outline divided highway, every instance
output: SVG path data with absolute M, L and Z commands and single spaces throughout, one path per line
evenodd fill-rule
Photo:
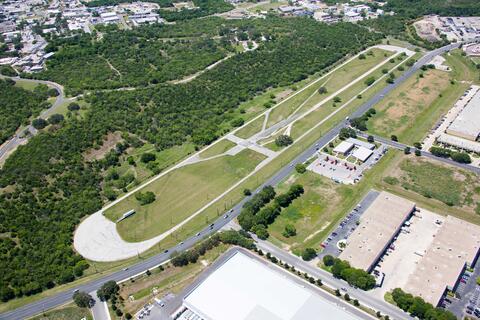
M 5 320 L 16 320 L 28 318 L 44 311 L 67 303 L 71 300 L 74 289 L 87 292 L 91 292 L 96 290 L 105 282 L 110 280 L 121 281 L 142 273 L 167 261 L 172 251 L 182 251 L 190 248 L 203 238 L 218 231 L 231 220 L 238 216 L 243 205 L 250 198 L 245 198 L 233 207 L 227 218 L 221 217 L 215 222 L 212 228 L 208 227 L 200 232 L 200 236 L 195 236 L 185 240 L 183 243 L 171 248 L 166 252 L 151 257 L 133 265 L 130 268 L 115 272 L 76 287 L 37 301 L 21 307 L 15 310 L 0 314 L 0 319 Z M 296 164 L 304 162 L 315 154 L 317 144 L 321 146 L 325 145 L 339 133 L 342 128 L 346 126 L 347 122 L 345 119 L 329 131 L 293 160 L 287 164 L 269 179 L 256 189 L 255 193 L 261 190 L 264 186 L 269 185 L 275 186 L 285 178 L 291 174 Z M 387 86 L 350 115 L 351 118 L 359 117 L 369 109 L 383 99 L 383 97 L 392 91 L 424 65 L 430 62 L 433 57 L 458 47 L 460 44 L 456 43 L 429 52 L 401 76 L 394 83 Z M 382 301 L 375 300 L 366 294 L 361 296 L 356 293 L 356 297 L 361 301 L 381 311 L 381 312 L 397 319 L 405 319 L 405 315 L 401 311 Z M 329 274 L 325 274 L 319 271 L 310 270 L 309 273 L 325 281 L 332 281 Z M 282 256 L 289 255 L 277 248 L 276 253 Z

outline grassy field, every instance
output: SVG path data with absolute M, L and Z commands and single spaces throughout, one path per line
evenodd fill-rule
M 480 81 L 478 71 L 473 61 L 471 61 L 468 57 L 462 56 L 462 50 L 457 49 L 448 54 L 443 55 L 447 59 L 447 64 L 452 67 L 452 78 L 453 78 L 459 81 L 467 81 L 472 82 L 479 85 Z
M 200 157 L 203 158 L 207 158 L 221 154 L 225 153 L 227 151 L 236 145 L 235 143 L 228 140 L 224 139 L 212 146 L 200 153 Z
M 114 222 L 124 213 L 132 209 L 136 209 L 136 214 L 118 224 L 116 229 L 125 240 L 134 242 L 149 239 L 169 229 L 179 223 L 226 190 L 238 180 L 251 172 L 265 157 L 248 149 L 235 156 L 226 156 L 182 167 L 167 174 L 141 190 L 141 192 L 151 191 L 155 193 L 156 199 L 153 203 L 143 206 L 132 195 L 106 211 L 105 215 Z
M 462 218 L 480 225 L 480 181 L 474 173 L 435 161 L 423 158 L 418 158 L 414 156 L 404 156 L 395 163 L 385 174 L 385 178 L 383 178 L 379 184 L 381 187 L 403 195 L 416 201 L 420 201 L 428 206 L 438 213 L 443 214 L 448 213 Z
M 46 312 L 43 314 L 30 319 L 33 320 L 79 320 L 85 318 L 88 320 L 92 320 L 93 318 L 91 314 L 90 310 L 82 308 L 77 307 L 73 303 L 66 306 Z
M 321 95 L 317 92 L 319 88 L 323 86 L 327 88 L 327 91 L 331 93 L 338 90 L 355 79 L 361 76 L 382 61 L 386 59 L 385 55 L 389 56 L 393 53 L 378 49 L 373 49 L 368 52 L 373 52 L 373 55 L 366 54 L 366 59 L 361 59 L 357 58 L 344 65 L 339 69 L 302 92 L 298 94 L 294 97 L 282 103 L 271 112 L 268 120 L 267 127 L 271 126 L 286 118 L 298 108 L 302 106 L 302 103 L 307 103 L 312 106 L 325 98 L 329 93 Z
M 237 131 L 235 134 L 237 136 L 245 139 L 250 137 L 259 132 L 262 128 L 264 122 L 265 116 L 261 116 L 253 121 L 249 124 Z
M 312 112 L 303 118 L 295 122 L 293 125 L 291 133 L 292 138 L 296 139 L 312 127 L 324 119 L 330 114 L 336 110 L 336 108 L 341 106 L 352 98 L 355 97 L 367 87 L 363 81 L 360 81 L 341 94 L 342 101 L 334 106 L 333 99 L 327 102 L 321 107 Z M 353 100 L 345 109 L 353 110 L 375 95 L 380 90 L 386 86 L 386 82 L 382 80 L 371 86 L 361 95 L 361 99 L 358 98 Z M 377 70 L 371 74 L 375 79 L 379 79 L 383 75 L 382 70 Z M 396 65 L 389 63 L 386 67 L 391 68 Z M 397 76 L 403 72 L 398 71 L 394 71 Z M 400 62 L 398 59 L 396 63 Z
M 400 141 L 410 143 L 415 141 L 406 141 L 404 134 L 412 135 L 413 124 L 424 114 L 431 114 L 435 117 L 434 121 L 438 120 L 438 114 L 430 112 L 432 108 L 437 107 L 442 104 L 436 103 L 434 106 L 433 102 L 437 100 L 443 101 L 443 93 L 451 86 L 449 73 L 442 71 L 434 70 L 430 70 L 424 73 L 424 78 L 419 78 L 420 72 L 411 77 L 387 96 L 382 102 L 376 105 L 377 114 L 367 122 L 368 132 L 378 135 L 388 137 L 393 134 L 398 136 Z M 445 95 L 447 99 L 450 95 Z M 438 96 L 442 93 L 442 97 Z

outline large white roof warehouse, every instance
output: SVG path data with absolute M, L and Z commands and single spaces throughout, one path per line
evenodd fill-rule
M 471 99 L 457 117 L 448 128 L 446 131 L 449 134 L 473 141 L 477 140 L 480 134 L 480 89 Z
M 237 252 L 189 293 L 184 300 L 184 306 L 205 320 L 302 320 L 306 319 L 351 320 L 358 318 L 324 299 L 290 279 L 288 275 L 278 271 L 272 270 L 266 265 L 240 252 Z

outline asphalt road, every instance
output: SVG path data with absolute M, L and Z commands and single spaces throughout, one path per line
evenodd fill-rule
M 8 78 L 16 81 L 20 80 L 40 84 L 45 84 L 56 89 L 60 93 L 56 98 L 56 100 L 51 107 L 45 110 L 40 113 L 39 117 L 45 119 L 49 117 L 55 110 L 67 100 L 71 100 L 65 98 L 63 86 L 60 85 L 54 82 L 48 81 L 28 79 L 18 78 L 20 77 L 14 77 L 0 76 L 0 78 Z M 33 126 L 29 125 L 21 132 L 16 134 L 9 140 L 0 146 L 0 160 L 9 155 L 9 153 L 28 140 L 28 136 L 24 136 L 23 133 L 28 131 L 32 136 L 37 134 L 39 132 Z
M 234 206 L 227 218 L 221 217 L 215 222 L 212 227 L 208 227 L 200 232 L 199 236 L 195 236 L 187 239 L 182 243 L 161 254 L 156 255 L 137 263 L 133 265 L 127 270 L 118 271 L 76 287 L 37 301 L 0 315 L 0 319 L 5 320 L 11 320 L 24 319 L 35 315 L 47 310 L 67 303 L 71 300 L 74 289 L 79 289 L 80 291 L 91 292 L 96 290 L 104 283 L 110 280 L 114 280 L 118 282 L 144 272 L 161 264 L 169 259 L 171 252 L 176 251 L 182 251 L 190 248 L 203 238 L 217 231 L 239 214 L 243 205 L 249 198 L 247 197 Z M 322 146 L 326 144 L 335 137 L 339 133 L 341 129 L 347 125 L 347 120 L 344 120 L 332 129 L 324 134 L 321 138 L 304 151 L 292 161 L 287 164 L 273 176 L 256 189 L 254 193 L 258 192 L 265 186 L 270 185 L 275 186 L 285 178 L 291 174 L 296 164 L 305 162 L 308 159 L 313 156 L 316 151 L 317 145 Z M 392 84 L 388 85 L 349 116 L 350 118 L 359 117 L 381 100 L 390 92 L 411 76 L 422 66 L 428 63 L 436 55 L 443 53 L 459 46 L 459 43 L 446 46 L 428 53 L 409 69 Z M 379 309 L 395 317 L 395 312 L 397 315 L 400 310 L 366 295 L 365 301 L 378 305 Z M 312 268 L 310 273 L 314 275 L 314 270 L 320 272 L 318 268 Z M 322 279 L 328 275 L 317 273 Z M 361 301 L 365 300 L 360 296 L 356 296 Z
M 472 165 L 456 162 L 449 158 L 444 158 L 436 156 L 427 151 L 421 150 L 421 155 L 426 157 L 432 159 L 443 162 L 450 165 L 455 166 L 472 172 L 480 175 L 480 168 Z M 415 147 L 411 146 L 379 136 L 374 136 L 375 140 L 394 148 L 401 150 L 403 150 L 407 147 L 410 147 L 413 154 Z M 367 137 L 369 135 L 364 133 L 358 134 L 363 137 Z
M 315 266 L 311 265 L 300 258 L 289 253 L 281 249 L 266 241 L 257 239 L 257 247 L 264 251 L 269 252 L 280 260 L 292 266 L 296 269 L 307 273 L 315 278 L 321 279 L 324 284 L 332 288 L 345 288 L 352 299 L 357 299 L 360 303 L 380 312 L 385 315 L 386 313 L 392 319 L 414 319 L 410 315 L 404 312 L 400 309 L 384 301 L 371 296 L 368 292 L 351 287 L 344 281 L 333 277 L 330 273 Z

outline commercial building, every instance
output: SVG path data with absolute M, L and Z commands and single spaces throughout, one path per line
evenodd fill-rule
M 447 127 L 446 133 L 455 136 L 472 141 L 476 141 L 479 137 L 480 133 L 480 89 L 471 99 L 465 106 L 448 128 Z
M 387 192 L 381 192 L 380 194 L 361 217 L 359 226 L 355 230 L 347 239 L 347 244 L 343 252 L 339 256 L 340 259 L 348 261 L 352 267 L 359 268 L 371 273 L 375 265 L 398 233 L 405 222 L 412 214 L 416 209 L 415 203 Z
M 333 150 L 334 154 L 335 153 L 346 155 L 354 148 L 354 144 L 346 141 L 342 141 L 341 143 L 336 146 Z
M 344 309 L 330 302 L 318 295 L 314 291 L 295 281 L 287 274 L 280 270 L 275 270 L 266 263 L 258 260 L 240 251 L 236 251 L 206 278 L 192 289 L 185 297 L 181 309 L 174 313 L 174 319 L 225 320 L 302 320 L 306 319 L 353 320 L 358 318 Z
M 454 290 L 458 283 L 460 276 L 466 268 L 474 265 L 478 257 L 480 245 L 480 227 L 460 219 L 450 216 L 448 216 L 438 232 L 424 255 L 419 262 L 413 274 L 411 274 L 404 289 L 415 296 L 420 296 L 426 301 L 436 306 L 441 302 L 446 290 Z
M 361 161 L 364 162 L 373 154 L 373 151 L 364 147 L 358 147 L 352 154 L 352 156 Z

